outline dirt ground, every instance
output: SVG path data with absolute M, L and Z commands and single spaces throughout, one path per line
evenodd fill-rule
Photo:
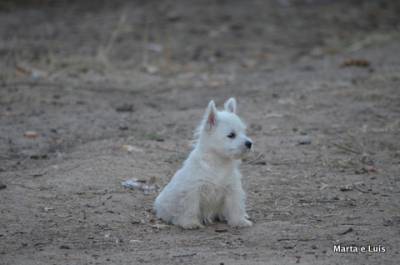
M 304 264 L 399 264 L 400 257 L 400 3 L 396 1 L 342 1 L 320 0 L 224 1 L 37 1 L 1 1 L 0 9 L 0 264 Z M 125 189 L 120 182 L 134 177 L 163 188 L 190 151 L 192 133 L 210 99 L 215 99 L 219 106 L 230 96 L 236 96 L 240 114 L 248 125 L 255 149 L 242 165 L 243 184 L 248 196 L 247 207 L 255 226 L 236 230 L 220 222 L 199 230 L 183 230 L 156 220 L 151 207 L 158 192 Z M 358 247 L 358 253 L 335 253 L 334 245 Z M 361 247 L 369 247 L 370 253 L 361 253 Z

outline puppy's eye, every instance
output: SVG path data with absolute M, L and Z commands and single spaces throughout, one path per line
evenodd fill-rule
M 228 135 L 226 136 L 229 138 L 234 139 L 236 136 L 235 132 L 232 132 Z

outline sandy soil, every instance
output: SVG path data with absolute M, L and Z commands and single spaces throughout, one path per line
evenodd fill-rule
M 400 4 L 396 1 L 277 0 L 273 1 L 95 1 L 3 1 L 0 8 L 0 264 L 341 264 L 398 264 L 400 240 L 400 55 Z M 246 229 L 234 229 L 221 222 L 201 230 L 186 231 L 157 221 L 152 212 L 152 203 L 157 193 L 125 189 L 120 182 L 133 177 L 163 187 L 189 153 L 192 134 L 209 100 L 214 98 L 220 106 L 230 95 L 238 98 L 240 114 L 249 126 L 249 133 L 255 141 L 255 151 L 242 163 L 243 183 L 248 195 L 248 212 L 255 225 Z M 375 246 L 376 253 L 334 253 L 334 244 L 345 246 Z

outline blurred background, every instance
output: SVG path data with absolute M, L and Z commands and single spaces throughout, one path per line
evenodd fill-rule
M 1 15 L 2 61 L 2 79 L 10 78 L 16 72 L 11 66 L 19 66 L 24 63 L 35 64 L 31 67 L 44 68 L 41 74 L 53 79 L 62 75 L 77 76 L 87 79 L 98 79 L 107 80 L 106 73 L 116 69 L 130 71 L 140 70 L 157 75 L 166 75 L 192 71 L 211 71 L 215 69 L 241 67 L 264 69 L 273 68 L 274 63 L 285 63 L 298 60 L 304 57 L 315 57 L 353 51 L 372 44 L 392 37 L 399 32 L 399 5 L 397 1 L 290 0 L 252 1 L 97 1 L 78 1 L 22 0 L 20 1 L 3 1 L 0 5 Z M 129 78 L 121 77 L 121 81 L 129 82 Z M 34 69 L 20 69 L 21 73 Z

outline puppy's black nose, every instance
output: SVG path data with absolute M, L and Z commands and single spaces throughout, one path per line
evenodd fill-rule
M 245 145 L 249 150 L 251 148 L 252 144 L 252 142 L 248 141 L 247 142 L 246 140 Z

